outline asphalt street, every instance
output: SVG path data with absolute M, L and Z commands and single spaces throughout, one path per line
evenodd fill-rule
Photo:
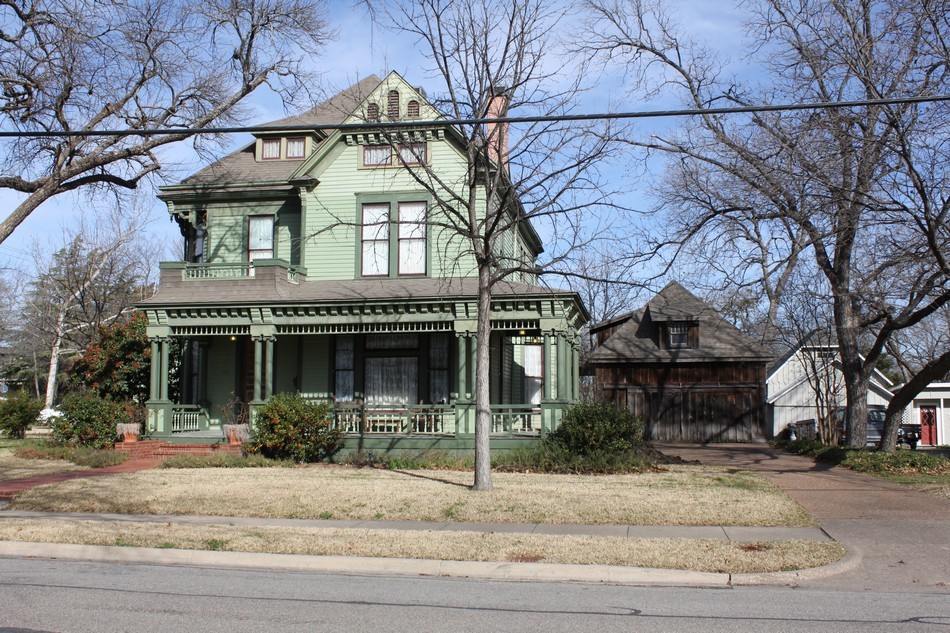
M 594 631 L 601 633 L 616 631 L 736 631 L 803 632 L 950 631 L 950 596 L 894 594 L 883 591 L 868 592 L 814 591 L 781 587 L 749 587 L 709 589 L 479 581 L 460 579 L 360 576 L 145 565 L 114 564 L 28 559 L 4 559 L 0 561 L 0 631 L 39 631 L 109 633 L 115 631 L 357 631 L 423 632 L 428 631 Z

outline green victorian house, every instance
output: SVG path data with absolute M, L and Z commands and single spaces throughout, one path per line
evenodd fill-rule
M 383 80 L 370 76 L 302 115 L 274 122 L 251 143 L 177 184 L 162 188 L 160 196 L 185 237 L 183 261 L 162 263 L 159 293 L 138 307 L 147 314 L 152 353 L 148 430 L 153 438 L 174 442 L 212 442 L 221 438 L 221 425 L 234 419 L 234 410 L 248 411 L 252 427 L 255 408 L 277 393 L 292 392 L 333 404 L 336 423 L 347 433 L 347 447 L 381 450 L 462 449 L 473 447 L 476 290 L 475 264 L 457 233 L 446 230 L 432 196 L 417 176 L 420 165 L 443 182 L 465 182 L 466 160 L 455 128 L 438 124 L 379 132 L 320 128 L 348 123 L 440 120 L 423 94 L 394 72 Z M 542 288 L 531 273 L 519 273 L 496 285 L 492 297 L 491 387 L 493 449 L 544 435 L 558 424 L 563 407 L 578 396 L 578 333 L 588 314 L 575 293 Z M 502 242 L 530 267 L 543 248 L 529 223 L 520 222 Z M 180 396 L 170 400 L 169 377 L 177 372 Z M 309 126 L 312 132 L 287 131 Z

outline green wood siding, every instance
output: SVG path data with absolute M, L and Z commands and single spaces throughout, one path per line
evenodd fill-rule
M 360 198 L 370 197 L 376 200 L 390 196 L 404 200 L 413 199 L 413 192 L 418 192 L 416 199 L 432 201 L 433 196 L 417 183 L 406 167 L 361 168 L 363 145 L 342 145 L 343 151 L 329 153 L 320 166 L 319 185 L 307 194 L 307 225 L 303 230 L 306 241 L 304 266 L 308 271 L 308 281 L 332 279 L 351 279 L 359 277 L 360 220 Z M 474 274 L 474 260 L 464 254 L 464 241 L 452 232 L 430 227 L 428 233 L 429 277 L 466 276 Z M 461 189 L 465 174 L 465 166 L 461 156 L 447 141 L 428 140 L 427 151 L 430 164 L 439 169 L 439 177 Z M 443 222 L 434 206 L 430 204 L 430 221 Z

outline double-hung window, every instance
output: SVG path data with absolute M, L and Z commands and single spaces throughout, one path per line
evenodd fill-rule
M 269 259 L 273 258 L 274 252 L 273 248 L 274 216 L 253 216 L 249 218 L 248 227 L 248 261 L 253 261 L 259 259 Z
M 426 275 L 426 204 L 422 202 L 400 202 L 398 206 L 398 275 Z
M 391 157 L 392 153 L 390 145 L 367 145 L 363 147 L 363 164 L 365 167 L 382 166 L 390 166 L 392 161 Z
M 397 276 L 420 276 L 426 274 L 427 246 L 426 203 L 420 200 L 394 203 L 368 203 L 362 205 L 361 250 L 361 275 L 365 277 Z
M 398 147 L 398 156 L 401 165 L 422 165 L 426 163 L 426 143 L 423 142 L 419 143 L 400 144 Z
M 364 204 L 362 209 L 362 276 L 389 276 L 390 206 L 387 202 L 381 204 Z

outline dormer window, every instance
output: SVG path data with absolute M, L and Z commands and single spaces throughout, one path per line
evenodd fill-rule
M 400 115 L 399 101 L 400 97 L 399 92 L 395 90 L 391 90 L 388 94 L 387 101 L 387 115 L 390 120 L 398 120 Z
M 261 156 L 262 160 L 276 160 L 280 159 L 281 151 L 281 139 L 263 139 L 261 145 Z
M 687 323 L 671 323 L 668 328 L 669 334 L 669 348 L 685 348 L 689 347 L 689 329 Z
M 301 137 L 287 139 L 286 156 L 287 159 L 300 159 L 304 158 L 305 152 L 305 139 Z

